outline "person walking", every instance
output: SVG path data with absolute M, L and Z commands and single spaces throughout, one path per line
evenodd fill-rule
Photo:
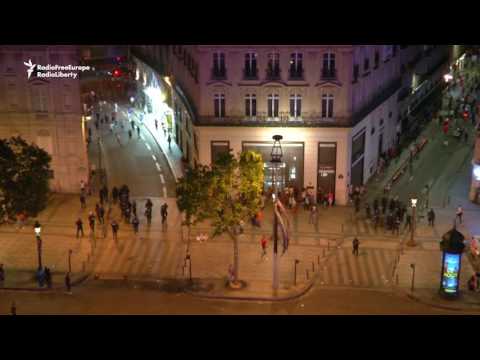
M 264 260 L 266 258 L 267 254 L 266 247 L 267 249 L 267 235 L 263 235 L 261 239 L 261 244 L 262 252 L 261 259 Z
M 130 130 L 128 130 L 128 135 L 130 140 L 132 137 L 132 131 Z
M 309 223 L 312 224 L 316 224 L 317 216 L 317 209 L 316 205 L 312 205 L 310 211 Z
M 147 219 L 147 225 L 151 225 L 152 213 L 152 212 L 151 208 L 147 208 L 145 211 L 145 215 Z
M 136 129 L 137 131 L 137 137 L 140 137 L 140 128 L 138 125 Z
M 131 119 L 130 126 L 131 124 L 131 129 L 134 130 L 135 128 L 135 122 L 132 120 Z
M 352 254 L 358 257 L 359 253 L 359 242 L 358 238 L 355 237 L 352 242 L 352 248 L 353 246 L 352 253 Z
M 67 291 L 67 293 L 71 294 L 71 284 L 70 273 L 67 272 L 65 278 L 65 284 Z
M 431 208 L 427 215 L 428 221 L 429 226 L 434 226 L 435 218 L 435 213 L 433 209 L 434 208 Z
M 85 209 L 86 207 L 86 199 L 84 194 L 82 194 L 84 193 L 80 194 L 80 197 L 81 209 Z
M 155 124 L 155 129 L 158 130 L 158 120 L 156 119 L 154 120 Z
M 119 228 L 119 226 L 115 219 L 113 219 L 112 223 L 111 221 L 112 232 L 113 240 L 117 241 L 116 240 L 118 239 L 117 236 Z
M 94 212 L 90 212 L 88 219 L 89 221 L 89 225 L 91 233 L 94 233 L 95 227 L 95 217 L 93 213 Z
M 462 224 L 463 212 L 463 210 L 461 206 L 460 205 L 457 207 L 456 214 L 456 219 L 459 219 L 460 224 Z
M 139 228 L 139 221 L 137 217 L 135 215 L 134 218 L 132 220 L 133 229 L 136 236 L 138 234 Z
M 168 137 L 167 142 L 168 140 L 169 149 L 171 149 L 171 137 L 169 133 Z
M 168 207 L 167 203 L 164 203 L 161 208 L 162 224 L 164 224 L 166 222 L 168 214 Z
M 83 223 L 81 219 L 82 218 L 78 218 L 78 220 L 76 222 L 76 237 L 79 238 L 79 237 L 80 232 L 82 237 L 84 236 L 83 227 Z

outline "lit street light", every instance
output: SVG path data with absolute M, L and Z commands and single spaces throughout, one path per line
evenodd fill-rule
M 418 200 L 415 196 L 411 198 L 412 216 L 411 235 L 409 242 L 406 244 L 409 246 L 416 246 L 416 244 L 414 238 L 414 234 L 416 226 L 416 207 Z
M 276 203 L 277 201 L 275 180 L 275 171 L 277 166 L 282 160 L 283 154 L 280 142 L 283 138 L 281 135 L 274 135 L 273 138 L 274 142 L 271 153 L 272 173 L 273 207 L 274 211 L 273 216 L 273 238 L 274 242 L 273 253 L 273 289 L 276 290 L 279 288 L 279 277 L 278 270 L 279 266 L 278 261 L 278 219 L 275 210 Z

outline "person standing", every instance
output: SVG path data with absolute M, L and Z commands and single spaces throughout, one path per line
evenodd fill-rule
M 140 128 L 138 125 L 136 129 L 137 129 L 137 136 L 140 137 Z
M 134 130 L 135 128 L 135 123 L 132 119 L 130 123 L 131 125 L 131 129 Z
M 168 138 L 167 140 L 168 142 L 169 149 L 171 149 L 171 137 L 169 133 Z
M 132 220 L 133 229 L 136 236 L 138 234 L 139 228 L 139 221 L 137 217 L 135 215 L 134 218 Z
M 93 213 L 94 212 L 90 212 L 89 217 L 88 217 L 90 229 L 91 233 L 94 233 L 95 227 L 95 217 Z
M 155 124 L 155 129 L 158 130 L 158 120 L 156 119 L 154 120 Z
M 84 236 L 83 227 L 83 223 L 81 219 L 82 218 L 78 218 L 78 220 L 76 221 L 76 225 L 77 229 L 76 232 L 76 236 L 78 239 L 80 232 L 82 237 Z
M 435 218 L 435 214 L 433 208 L 431 208 L 427 215 L 428 221 L 429 226 L 434 226 Z
M 168 207 L 167 203 L 164 203 L 161 208 L 162 224 L 164 224 L 166 222 L 168 214 Z
M 115 219 L 113 219 L 112 223 L 111 221 L 112 232 L 113 240 L 117 241 L 117 236 L 119 228 L 119 226 Z
M 317 209 L 316 205 L 312 205 L 311 207 L 310 214 L 309 223 L 312 224 L 316 224 L 317 214 Z
M 128 130 L 128 135 L 130 140 L 132 137 L 132 131 L 130 130 Z
M 457 208 L 456 215 L 456 219 L 459 219 L 460 224 L 462 224 L 463 212 L 463 210 L 461 206 L 459 205 Z
M 355 237 L 352 242 L 352 248 L 353 246 L 352 253 L 352 254 L 358 257 L 359 253 L 359 242 L 358 238 Z
M 261 244 L 262 252 L 261 259 L 264 260 L 266 258 L 267 254 L 267 249 L 266 251 L 267 245 L 267 235 L 263 235 L 261 239 Z
M 147 225 L 151 225 L 152 213 L 152 212 L 151 208 L 147 208 L 145 211 L 145 215 L 147 219 Z
M 333 193 L 334 192 L 330 191 L 327 196 L 328 202 L 328 206 L 331 207 L 333 206 L 334 198 Z

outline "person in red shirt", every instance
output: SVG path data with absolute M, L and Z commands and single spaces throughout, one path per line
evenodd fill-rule
M 261 243 L 262 251 L 261 259 L 264 260 L 267 254 L 266 247 L 267 249 L 267 235 L 263 235 L 260 242 Z

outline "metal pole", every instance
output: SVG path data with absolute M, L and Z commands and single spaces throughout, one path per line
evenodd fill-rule
M 73 272 L 72 271 L 71 266 L 71 260 L 72 250 L 70 249 L 68 253 L 68 263 L 69 273 Z
M 416 225 L 416 207 L 412 207 L 412 214 L 411 233 L 410 240 L 408 243 L 409 246 L 415 246 L 414 234 Z
M 411 292 L 415 291 L 414 290 L 414 286 L 415 274 L 415 265 L 413 262 L 411 265 L 412 271 L 412 275 L 411 288 Z
M 276 168 L 273 165 L 272 170 L 272 184 L 274 196 L 273 207 L 273 238 L 274 242 L 273 251 L 273 289 L 276 290 L 279 288 L 278 263 L 278 235 L 277 231 L 278 225 L 278 220 L 275 212 L 276 200 L 277 202 L 276 196 L 275 173 Z
M 37 236 L 37 243 L 38 261 L 38 268 L 39 270 L 42 269 L 42 260 L 41 253 L 42 241 L 40 237 L 41 236 Z

